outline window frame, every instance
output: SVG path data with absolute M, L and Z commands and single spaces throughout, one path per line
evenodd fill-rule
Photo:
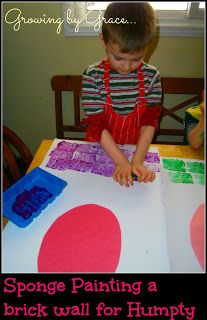
M 156 10 L 157 16 L 159 20 L 159 33 L 160 37 L 204 37 L 204 21 L 205 9 L 199 9 L 199 2 L 189 2 L 188 6 L 187 11 L 171 10 L 173 11 L 165 10 Z M 98 36 L 101 31 L 99 20 L 103 17 L 104 10 L 93 10 L 87 11 L 87 2 L 64 2 L 62 6 L 62 11 L 64 23 L 64 36 Z M 83 21 L 78 24 L 78 19 L 81 19 L 81 13 L 84 21 Z M 90 23 L 90 21 L 96 21 L 97 19 L 97 23 Z M 88 21 L 84 18 L 87 16 L 88 17 Z

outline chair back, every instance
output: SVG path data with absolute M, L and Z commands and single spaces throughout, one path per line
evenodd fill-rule
M 184 144 L 184 121 L 183 121 L 185 110 L 193 104 L 197 103 L 201 100 L 202 96 L 202 92 L 204 87 L 204 78 L 186 78 L 166 77 L 162 77 L 161 81 L 162 83 L 162 90 L 163 94 L 162 99 L 162 113 L 160 119 L 160 126 L 153 140 L 154 143 L 163 144 Z M 179 95 L 179 102 L 176 102 L 169 108 L 166 107 L 166 99 L 168 94 L 174 95 Z M 170 124 L 167 128 L 162 128 L 162 123 L 167 116 L 174 120 Z M 177 141 L 176 136 L 181 138 L 180 141 Z M 181 127 L 177 130 L 176 127 Z M 177 110 L 180 112 L 176 114 Z
M 29 166 L 32 161 L 33 157 L 30 151 L 23 141 L 18 137 L 16 133 L 7 127 L 3 126 L 3 160 L 4 158 L 3 164 L 4 168 L 3 175 L 3 189 L 6 189 L 22 177 L 26 172 Z
M 163 91 L 162 104 L 162 113 L 160 119 L 160 127 L 157 131 L 152 143 L 167 144 L 183 144 L 184 138 L 183 118 L 175 113 L 181 109 L 184 117 L 184 112 L 188 105 L 200 99 L 204 85 L 204 78 L 186 78 L 164 77 L 161 78 Z M 51 82 L 52 88 L 55 94 L 56 131 L 57 138 L 64 139 L 74 139 L 83 140 L 82 136 L 79 136 L 80 133 L 86 132 L 86 127 L 80 124 L 80 98 L 82 86 L 82 75 L 57 75 L 52 77 Z M 73 92 L 74 103 L 71 107 L 74 112 L 74 117 L 72 125 L 65 124 L 63 117 L 62 94 L 64 91 Z M 165 107 L 165 98 L 167 94 L 194 95 L 189 98 L 183 100 L 185 101 L 180 102 L 169 108 Z M 168 116 L 174 120 L 175 124 L 172 122 L 166 129 L 162 127 L 162 120 Z M 177 142 L 176 136 L 182 138 L 181 142 Z M 71 133 L 76 133 L 76 138 L 72 135 L 70 136 Z M 177 126 L 180 126 L 180 129 L 176 129 Z M 70 134 L 66 138 L 66 133 Z
M 80 132 L 86 132 L 86 127 L 80 124 L 81 119 L 80 118 L 80 98 L 82 86 L 82 75 L 57 75 L 51 78 L 51 85 L 55 95 L 55 104 L 56 126 L 56 132 L 57 138 L 62 139 L 68 138 L 69 139 L 74 139 L 83 140 L 83 138 L 78 136 L 75 139 L 72 135 L 70 136 L 71 132 L 73 133 L 80 134 Z M 73 124 L 69 125 L 64 123 L 63 115 L 62 94 L 65 91 L 72 92 L 74 101 L 72 106 L 69 107 L 73 109 L 74 120 L 72 119 Z M 66 133 L 70 133 L 68 137 L 66 137 Z

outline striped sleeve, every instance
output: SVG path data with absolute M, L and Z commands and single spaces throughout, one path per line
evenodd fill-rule
M 144 126 L 149 125 L 155 127 L 155 129 L 157 129 L 159 125 L 159 120 L 161 112 L 161 103 L 162 95 L 161 78 L 160 73 L 155 69 L 154 68 L 153 73 L 149 71 L 148 77 L 147 77 L 149 81 L 148 84 L 148 89 L 146 99 L 147 97 L 147 107 L 142 117 L 141 124 L 141 126 Z
M 161 81 L 161 77 L 159 71 L 155 70 L 157 71 L 149 77 L 149 83 L 147 97 L 147 105 L 150 106 L 154 106 L 161 105 L 162 92 Z
M 86 68 L 83 74 L 82 84 L 81 101 L 81 105 L 84 111 L 86 116 L 96 114 L 103 112 L 104 108 L 104 100 L 103 100 L 99 89 L 98 82 L 99 75 L 92 69 L 89 67 L 87 68 Z

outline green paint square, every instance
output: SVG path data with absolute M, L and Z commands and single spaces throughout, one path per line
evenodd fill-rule
M 180 183 L 189 184 L 193 184 L 193 179 L 191 174 L 190 173 L 182 172 L 168 172 L 169 177 L 171 182 L 174 183 Z
M 204 163 L 198 162 L 186 162 L 186 167 L 187 171 L 194 173 L 203 174 L 204 174 Z
M 203 174 L 193 174 L 193 177 L 194 183 L 204 185 L 205 183 L 205 175 Z
M 174 171 L 182 172 L 186 172 L 185 163 L 183 160 L 171 159 L 162 159 L 163 164 L 163 168 L 167 170 Z

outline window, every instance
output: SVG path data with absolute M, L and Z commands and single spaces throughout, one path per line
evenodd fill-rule
M 187 37 L 204 37 L 204 18 L 205 2 L 185 2 L 181 1 L 179 2 L 149 2 L 154 8 L 156 10 L 159 21 L 160 31 L 160 36 Z M 63 13 L 65 36 L 97 36 L 101 30 L 102 17 L 104 16 L 104 11 L 110 2 L 63 2 Z

